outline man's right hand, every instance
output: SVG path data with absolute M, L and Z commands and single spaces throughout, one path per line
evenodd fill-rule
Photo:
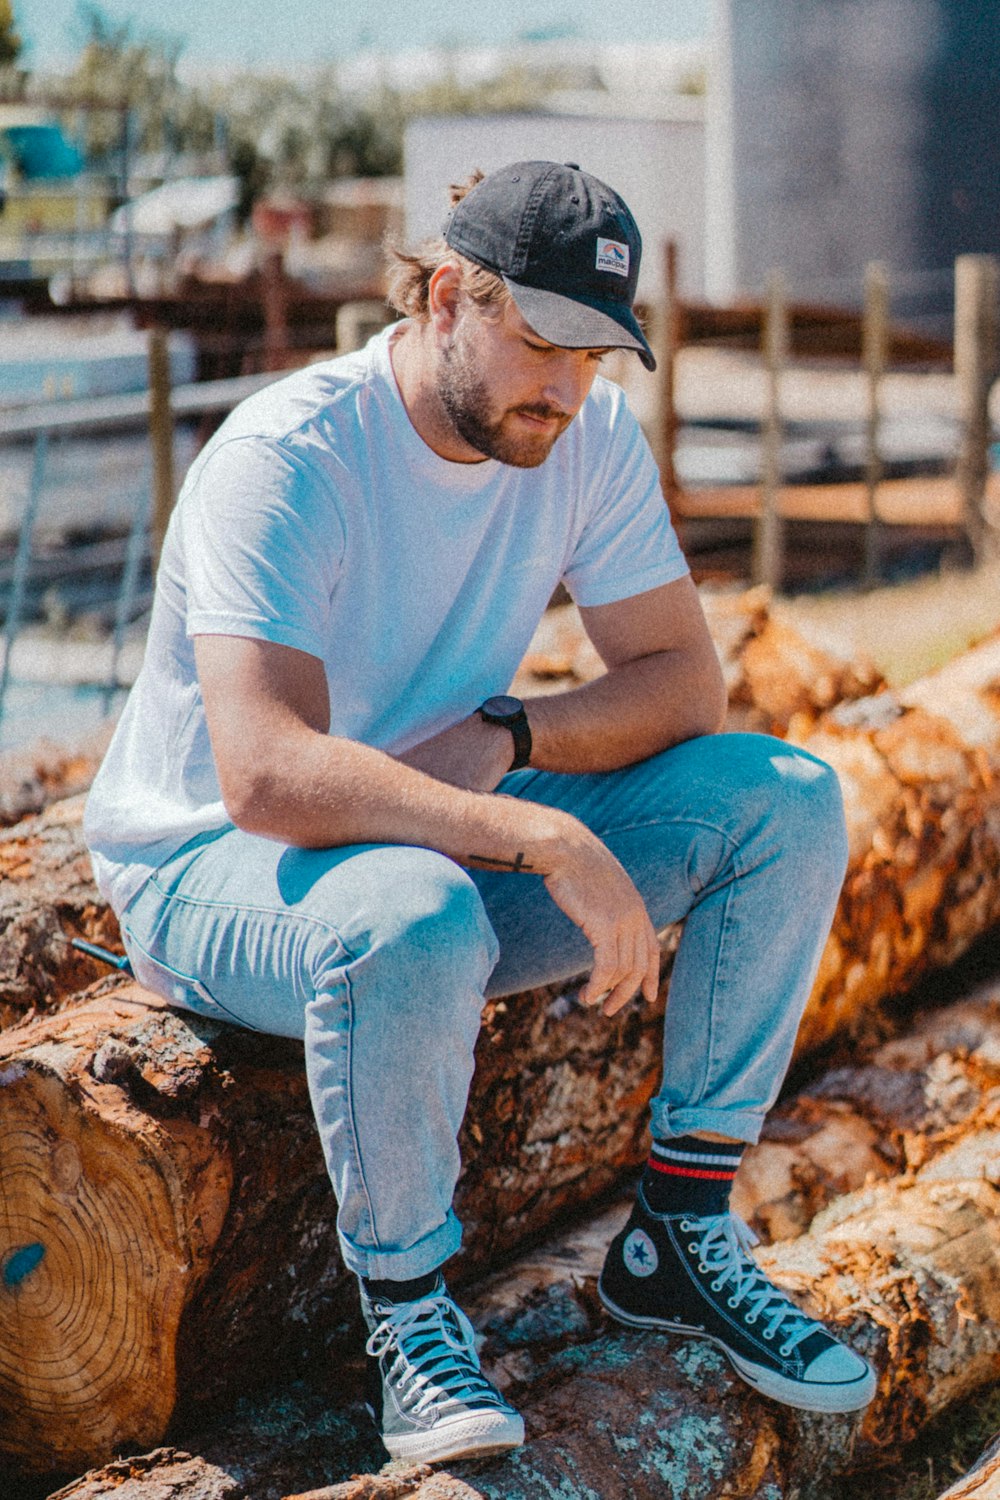
M 641 896 L 624 868 L 600 840 L 579 824 L 586 837 L 579 840 L 579 846 L 543 878 L 550 895 L 563 912 L 582 930 L 594 949 L 594 966 L 588 979 L 579 992 L 580 1002 L 591 1007 L 601 1004 L 604 1015 L 615 1015 L 639 990 L 650 1004 L 655 1001 L 659 980 L 660 949 L 658 940 Z

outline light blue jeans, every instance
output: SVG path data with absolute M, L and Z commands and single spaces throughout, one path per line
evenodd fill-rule
M 310 1097 L 339 1208 L 338 1226 L 345 1263 L 359 1275 L 403 1280 L 432 1270 L 458 1249 L 461 1230 L 451 1203 L 460 1164 L 456 1139 L 466 1106 L 483 1000 L 585 973 L 592 954 L 586 939 L 552 902 L 539 876 L 466 871 L 447 857 L 425 848 L 371 845 L 301 851 L 230 827 L 196 839 L 165 863 L 122 914 L 123 939 L 139 979 L 176 1005 L 265 1032 L 303 1039 Z M 500 791 L 561 807 L 586 823 L 613 850 L 639 888 L 656 928 L 686 918 L 672 976 L 665 1024 L 663 1082 L 652 1104 L 652 1132 L 661 1139 L 701 1128 L 753 1142 L 781 1084 L 843 879 L 846 843 L 839 785 L 830 767 L 776 739 L 740 734 L 695 739 L 628 769 L 604 775 L 567 775 L 525 770 L 506 776 Z

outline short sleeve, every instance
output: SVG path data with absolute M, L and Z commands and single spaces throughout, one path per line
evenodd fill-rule
M 321 658 L 327 655 L 330 606 L 344 551 L 344 524 L 330 487 L 303 460 L 273 440 L 249 437 L 232 440 L 215 450 L 200 469 L 190 492 L 183 497 L 179 532 L 187 591 L 187 634 L 231 634 L 285 644 Z
M 564 583 L 577 603 L 585 607 L 611 603 L 685 577 L 689 570 L 670 519 L 653 456 L 638 423 L 620 392 L 601 403 L 599 420 L 588 423 L 584 462 L 587 499 L 572 553 L 564 570 Z

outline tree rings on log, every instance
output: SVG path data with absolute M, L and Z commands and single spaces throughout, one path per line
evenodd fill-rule
M 90 1020 L 80 1013 L 64 1023 L 61 1035 L 0 1058 L 0 1101 L 3 1113 L 0 1159 L 0 1401 L 4 1414 L 3 1448 L 28 1468 L 75 1470 L 91 1464 L 94 1455 L 159 1442 L 175 1404 L 177 1327 L 204 1258 L 204 1240 L 216 1237 L 229 1195 L 224 1163 L 215 1159 L 209 1132 L 188 1121 L 172 1120 L 173 1152 L 158 1150 L 158 1121 L 133 1106 L 118 1084 L 99 1081 L 80 1064 L 91 1059 L 72 1044 Z

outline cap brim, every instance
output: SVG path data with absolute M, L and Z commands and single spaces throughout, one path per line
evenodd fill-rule
M 503 279 L 519 311 L 535 332 L 550 343 L 566 348 L 625 348 L 635 350 L 648 370 L 656 369 L 655 357 L 632 311 L 627 305 L 615 303 L 594 304 L 576 300 L 554 292 L 524 285 L 504 275 Z

